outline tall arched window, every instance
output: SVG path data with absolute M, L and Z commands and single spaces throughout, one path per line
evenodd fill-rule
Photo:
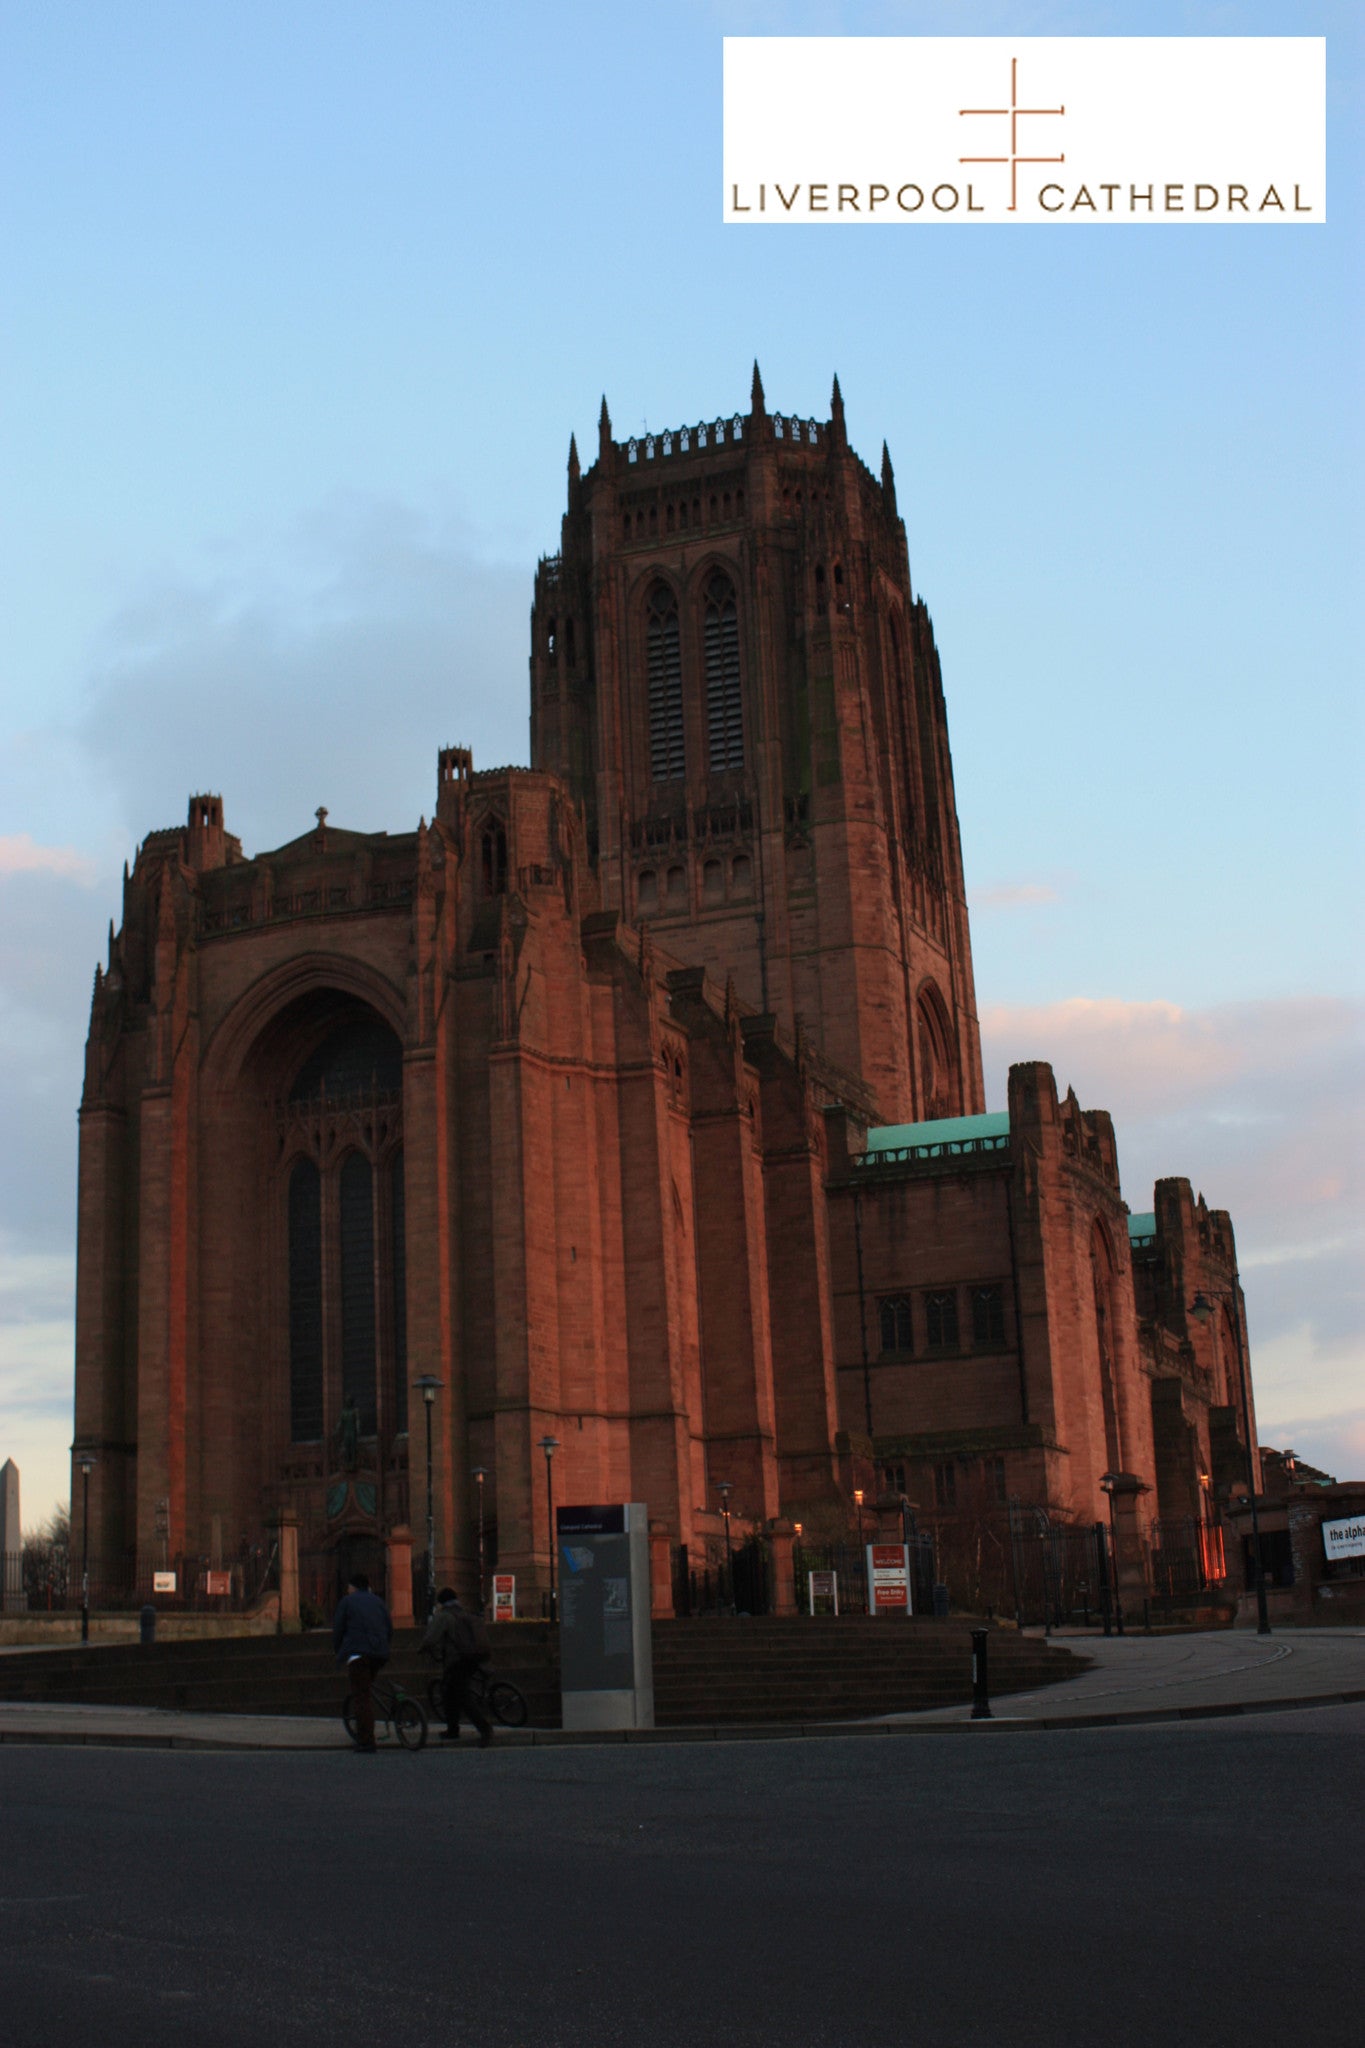
M 294 1442 L 310 1442 L 322 1438 L 323 1428 L 322 1278 L 321 1263 L 321 1184 L 318 1166 L 311 1159 L 299 1158 L 291 1172 L 288 1187 L 289 1364 L 291 1437 Z
M 508 858 L 506 829 L 500 821 L 492 818 L 484 829 L 481 842 L 481 858 L 484 894 L 490 897 L 507 892 Z
M 404 1156 L 401 1146 L 394 1155 L 390 1169 L 390 1223 L 393 1311 L 393 1425 L 396 1434 L 406 1431 L 408 1424 L 407 1410 L 406 1287 Z
M 1091 1252 L 1092 1283 L 1105 1438 L 1105 1455 L 1110 1472 L 1122 1470 L 1122 1443 L 1115 1384 L 1114 1337 L 1113 1264 L 1104 1232 L 1097 1219 L 1091 1229 Z
M 344 1399 L 353 1402 L 358 1412 L 360 1432 L 368 1436 L 377 1429 L 374 1222 L 373 1172 L 370 1160 L 357 1151 L 346 1157 L 340 1176 L 339 1213 L 342 1390 Z
M 283 1192 L 288 1316 L 287 1341 L 290 1440 L 297 1444 L 333 1440 L 348 1407 L 354 1405 L 360 1438 L 393 1438 L 408 1425 L 402 1129 L 402 1047 L 395 1033 L 374 1013 L 349 1004 L 298 1069 L 278 1112 L 286 1175 Z M 379 1452 L 365 1452 L 370 1471 Z
M 683 778 L 685 769 L 679 622 L 676 601 L 668 587 L 660 582 L 650 593 L 647 610 L 647 638 L 649 693 L 650 765 L 652 780 L 659 782 Z
M 709 768 L 714 773 L 744 767 L 744 754 L 736 599 L 732 583 L 718 570 L 708 580 L 705 594 L 704 637 Z
M 952 1053 L 941 1005 L 932 989 L 926 989 L 917 1003 L 916 1016 L 921 1098 L 921 1115 L 927 1121 L 951 1116 L 954 1112 L 955 1091 Z

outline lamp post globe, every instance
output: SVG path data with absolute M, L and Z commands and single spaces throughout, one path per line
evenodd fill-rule
M 721 1497 L 721 1510 L 724 1524 L 729 1602 L 732 1615 L 737 1614 L 737 1608 L 730 1511 L 730 1496 L 733 1490 L 733 1482 L 724 1481 L 712 1482 Z
M 413 1381 L 413 1388 L 421 1394 L 425 1408 L 426 1428 L 426 1495 L 427 1517 L 426 1570 L 426 1610 L 428 1621 L 434 1613 L 436 1589 L 434 1498 L 433 1477 L 433 1435 L 432 1412 L 436 1394 L 442 1390 L 444 1383 L 433 1375 L 425 1374 Z
M 81 1638 L 83 1644 L 89 1642 L 89 1481 L 96 1462 L 94 1455 L 88 1451 L 81 1454 L 77 1463 L 82 1474 L 82 1547 Z
M 1117 1475 L 1107 1472 L 1101 1476 L 1100 1485 L 1108 1500 L 1113 1589 L 1113 1608 L 1116 1632 L 1120 1636 L 1124 1635 L 1125 1629 L 1119 1582 L 1117 1539 L 1114 1515 L 1114 1494 Z
M 487 1468 L 476 1466 L 472 1472 L 477 1491 L 479 1598 L 481 1612 L 486 1612 L 485 1529 L 485 1482 L 489 1475 Z
M 1253 1570 L 1257 1607 L 1257 1634 L 1271 1634 L 1261 1544 L 1254 1459 L 1252 1449 L 1248 1386 L 1243 1343 L 1237 1301 L 1238 1278 L 1234 1272 L 1229 1319 L 1233 1335 L 1243 1427 L 1243 1444 L 1252 1535 Z M 1200 1289 L 1187 1311 L 1200 1326 L 1207 1325 L 1215 1313 L 1214 1306 Z
M 548 1434 L 537 1441 L 545 1457 L 547 1493 L 549 1558 L 549 1618 L 552 1623 L 556 1620 L 556 1563 L 557 1541 L 555 1522 L 552 1471 L 552 1459 L 560 1444 L 559 1440 Z

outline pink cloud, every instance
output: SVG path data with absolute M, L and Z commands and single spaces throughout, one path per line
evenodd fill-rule
M 13 835 L 0 835 L 0 878 L 29 873 L 52 874 L 84 884 L 92 884 L 99 878 L 96 862 L 71 847 L 45 847 L 35 842 L 28 833 Z
M 1060 891 L 1048 883 L 1025 882 L 1014 884 L 1000 884 L 972 892 L 972 910 L 1015 907 L 1056 902 L 1060 900 Z

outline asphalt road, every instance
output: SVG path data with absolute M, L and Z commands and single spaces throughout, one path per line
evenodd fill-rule
M 1065 1732 L 498 1752 L 210 1754 L 7 1747 L 0 1750 L 0 2033 L 7 2047 L 256 2048 L 370 2040 L 396 2048 L 604 2048 L 617 2042 L 675 2048 L 831 2048 L 896 2042 L 936 2048 L 1172 2048 L 1297 2039 L 1332 2048 L 1360 2040 L 1363 1708 L 1354 1706 L 1202 1724 Z

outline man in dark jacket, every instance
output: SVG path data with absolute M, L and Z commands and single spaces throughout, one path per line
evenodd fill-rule
M 440 1655 L 443 1672 L 443 1709 L 448 1723 L 441 1740 L 459 1740 L 461 1718 L 466 1714 L 479 1732 L 479 1747 L 487 1747 L 492 1741 L 493 1730 L 477 1697 L 470 1694 L 470 1678 L 492 1653 L 486 1628 L 481 1619 L 461 1606 L 454 1589 L 445 1586 L 437 1595 L 437 1606 L 426 1631 L 422 1648 Z
M 392 1638 L 392 1621 L 384 1602 L 370 1591 L 367 1574 L 358 1571 L 351 1576 L 349 1589 L 335 1610 L 332 1631 L 336 1663 L 347 1671 L 357 1730 L 356 1749 L 364 1753 L 376 1753 L 374 1705 L 372 1694 L 373 1678 L 388 1660 Z

